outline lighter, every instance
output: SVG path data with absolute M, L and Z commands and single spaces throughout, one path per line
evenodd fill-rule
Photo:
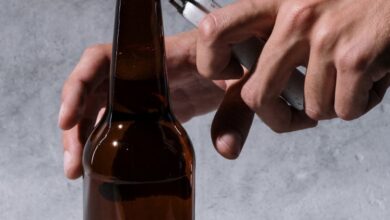
M 170 0 L 170 3 L 189 21 L 194 25 L 197 26 L 207 14 L 221 7 L 219 4 L 212 0 Z M 236 58 L 243 66 L 249 70 L 251 70 L 257 62 L 263 47 L 265 43 L 263 40 L 253 37 L 241 43 L 237 44 L 232 47 L 233 54 Z M 282 93 L 282 98 L 286 100 L 291 106 L 298 110 L 304 110 L 304 72 L 304 68 L 297 68 L 292 74 L 289 80 L 288 84 Z

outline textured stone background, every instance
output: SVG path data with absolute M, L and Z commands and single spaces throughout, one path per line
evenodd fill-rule
M 390 96 L 382 104 L 366 116 L 353 122 L 331 121 L 323 123 L 316 129 L 289 134 L 279 135 L 273 133 L 257 120 L 241 157 L 235 161 L 226 161 L 216 154 L 209 139 L 209 131 L 212 115 L 197 118 L 185 125 L 193 141 L 197 155 L 197 220 L 256 220 L 390 220 Z M 0 0 L 0 195 L 0 220 L 76 220 L 82 217 L 82 194 L 80 181 L 68 181 L 62 175 L 62 149 L 57 122 L 57 113 L 62 83 L 77 61 L 84 47 L 99 42 L 110 42 L 112 38 L 114 0 Z M 167 35 L 190 28 L 164 0 L 163 0 Z

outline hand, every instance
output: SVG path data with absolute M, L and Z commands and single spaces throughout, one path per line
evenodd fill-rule
M 64 169 L 67 177 L 73 179 L 78 178 L 82 173 L 82 166 L 81 162 L 83 145 L 84 145 L 95 124 L 99 121 L 105 110 L 108 87 L 108 76 L 111 54 L 111 44 L 92 46 L 86 49 L 79 62 L 64 85 L 62 95 L 62 102 L 59 117 L 59 125 L 63 130 L 64 162 Z M 196 40 L 197 32 L 192 32 L 180 34 L 166 39 L 168 75 L 169 79 L 173 109 L 178 119 L 183 122 L 188 120 L 192 117 L 212 111 L 218 106 L 222 99 L 226 85 L 225 81 L 211 81 L 199 75 L 195 67 Z
M 348 121 L 360 117 L 380 102 L 390 84 L 390 1 L 386 0 L 259 0 L 242 0 L 209 14 L 200 25 L 200 34 L 197 46 L 197 64 L 199 72 L 207 78 L 214 79 L 240 78 L 240 75 L 233 74 L 226 69 L 232 66 L 236 67 L 235 73 L 244 73 L 236 69 L 240 66 L 231 54 L 231 45 L 241 42 L 254 36 L 267 40 L 256 67 L 242 89 L 241 94 L 243 100 L 270 128 L 277 132 L 287 132 L 316 126 L 318 120 L 329 119 L 337 117 Z M 293 70 L 300 65 L 307 66 L 305 86 L 305 111 L 296 111 L 279 97 Z M 231 125 L 231 129 L 244 136 L 243 129 L 238 125 Z M 219 125 L 214 125 L 212 133 L 223 134 Z

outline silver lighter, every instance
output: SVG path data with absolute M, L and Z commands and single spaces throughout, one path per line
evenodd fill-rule
M 212 0 L 170 0 L 170 3 L 190 22 L 197 27 L 199 24 L 207 14 L 221 7 L 219 4 Z M 234 55 L 237 59 L 243 66 L 249 70 L 251 70 L 257 62 L 265 42 L 262 40 L 254 37 L 250 39 L 238 44 L 234 45 L 232 49 Z M 304 73 L 300 69 L 296 69 L 292 74 L 290 78 L 287 86 L 283 92 L 282 97 L 293 107 L 298 110 L 304 110 Z

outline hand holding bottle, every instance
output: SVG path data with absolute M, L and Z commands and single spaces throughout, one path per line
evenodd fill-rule
M 62 95 L 62 102 L 59 117 L 59 125 L 63 130 L 64 162 L 65 175 L 69 178 L 74 179 L 80 177 L 82 171 L 81 162 L 82 149 L 95 124 L 99 121 L 104 112 L 107 101 L 108 77 L 112 48 L 111 44 L 94 45 L 85 50 L 79 62 L 64 85 Z M 209 112 L 217 108 L 223 97 L 226 86 L 225 81 L 211 81 L 199 75 L 195 65 L 196 41 L 197 31 L 193 31 L 166 38 L 168 78 L 170 83 L 171 97 L 174 112 L 180 121 L 184 122 L 195 116 Z
M 214 110 L 224 98 L 212 125 L 212 137 L 217 150 L 227 158 L 236 158 L 243 145 L 255 112 L 269 126 L 276 131 L 283 132 L 316 126 L 316 121 L 337 117 L 348 120 L 361 116 L 381 101 L 390 83 L 390 69 L 388 58 L 390 53 L 389 28 L 390 21 L 386 15 L 390 13 L 390 3 L 386 0 L 375 1 L 362 0 L 357 4 L 352 0 L 334 1 L 323 0 L 307 1 L 242 0 L 211 13 L 200 27 L 200 37 L 197 41 L 197 31 L 167 38 L 167 63 L 173 108 L 177 116 L 184 122 L 194 116 Z M 111 51 L 110 45 L 103 45 L 87 49 L 80 61 L 64 86 L 61 112 L 59 123 L 64 130 L 65 168 L 68 177 L 75 178 L 81 175 L 81 153 L 83 144 L 95 123 L 99 112 L 106 104 L 106 83 Z M 230 45 L 248 38 L 254 35 L 268 40 L 253 76 L 248 76 L 234 60 L 230 58 Z M 278 97 L 292 69 L 300 65 L 307 65 L 308 69 L 305 87 L 305 112 L 298 112 L 290 108 Z M 202 75 L 214 80 L 208 80 L 199 75 L 196 64 Z M 239 80 L 216 80 L 214 79 L 240 78 Z

